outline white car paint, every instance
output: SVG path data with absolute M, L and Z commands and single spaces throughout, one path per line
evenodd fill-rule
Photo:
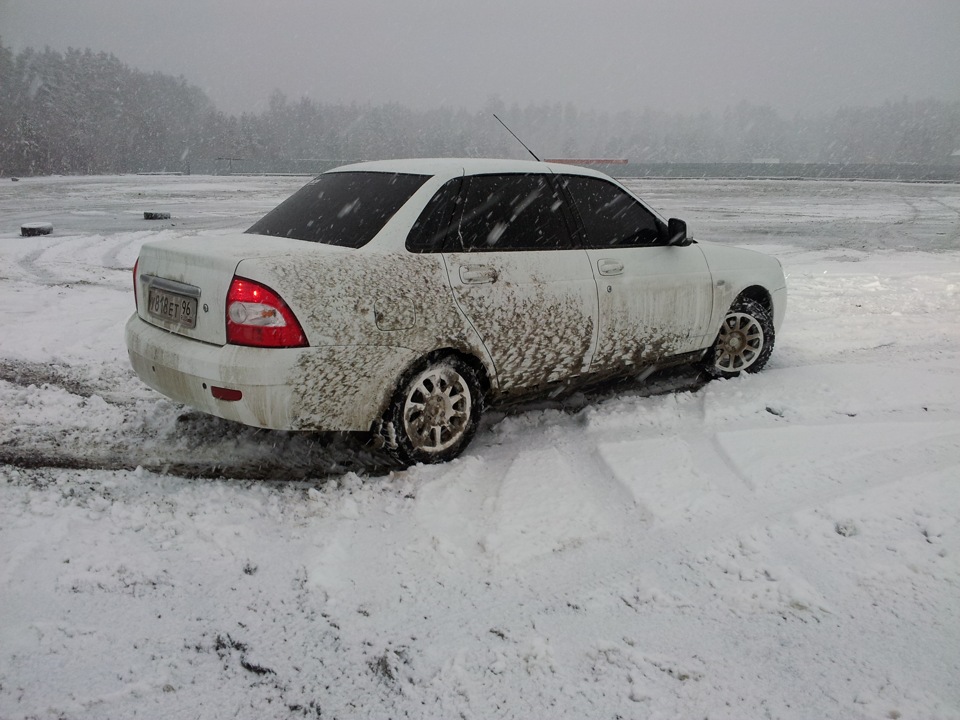
M 616 183 L 595 170 L 531 162 L 465 159 L 392 161 L 347 166 L 331 172 L 404 172 L 431 176 L 363 248 L 349 249 L 292 239 L 243 234 L 212 238 L 186 237 L 144 244 L 138 264 L 138 312 L 127 322 L 126 339 L 133 368 L 144 382 L 173 399 L 218 416 L 261 427 L 292 430 L 367 430 L 380 418 L 405 373 L 428 354 L 444 348 L 476 359 L 488 379 L 491 400 L 561 382 L 576 382 L 662 362 L 679 353 L 705 352 L 711 345 L 724 315 L 740 291 L 757 286 L 769 297 L 777 330 L 784 314 L 785 282 L 778 262 L 759 253 L 703 244 L 616 249 L 533 252 L 411 253 L 403 247 L 409 229 L 439 187 L 460 175 L 499 173 L 580 174 Z M 257 281 L 279 293 L 301 324 L 310 345 L 300 348 L 255 348 L 227 345 L 224 322 L 227 290 L 234 274 Z M 194 329 L 150 316 L 145 309 L 150 279 L 161 278 L 199 288 L 198 319 Z M 241 390 L 243 399 L 229 402 L 212 397 L 212 386 Z

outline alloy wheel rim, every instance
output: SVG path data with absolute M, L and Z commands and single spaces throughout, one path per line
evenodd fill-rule
M 752 315 L 737 312 L 727 315 L 721 327 L 715 346 L 715 367 L 724 372 L 738 372 L 748 369 L 759 357 L 764 345 L 764 332 L 759 322 Z
M 403 421 L 406 434 L 416 450 L 431 453 L 441 452 L 451 447 L 462 439 L 469 425 L 472 403 L 470 388 L 465 379 L 455 370 L 449 367 L 433 367 L 422 373 L 409 386 L 403 409 Z

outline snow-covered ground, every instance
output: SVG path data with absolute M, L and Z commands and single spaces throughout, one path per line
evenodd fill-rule
M 770 364 L 763 374 L 699 385 L 682 375 L 658 380 L 658 394 L 636 387 L 489 417 L 464 457 L 449 464 L 378 475 L 354 459 L 348 442 L 247 430 L 185 410 L 155 394 L 131 377 L 121 331 L 132 308 L 130 268 L 144 240 L 245 227 L 304 181 L 296 178 L 119 177 L 26 179 L 0 188 L 0 718 L 642 718 L 960 718 L 960 187 L 954 185 L 764 181 L 647 181 L 635 185 L 654 206 L 687 220 L 695 236 L 754 247 L 780 257 L 789 276 L 789 311 Z M 50 237 L 20 238 L 19 225 L 50 220 L 56 229 Z M 143 210 L 170 211 L 170 221 L 144 221 Z

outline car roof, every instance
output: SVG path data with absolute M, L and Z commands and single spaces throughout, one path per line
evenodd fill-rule
M 453 177 L 463 174 L 470 175 L 500 173 L 542 173 L 573 174 L 604 178 L 609 178 L 606 174 L 588 168 L 562 163 L 548 163 L 524 160 L 479 158 L 411 158 L 363 162 L 342 166 L 328 172 L 382 172 L 418 174 L 435 176 L 439 175 Z

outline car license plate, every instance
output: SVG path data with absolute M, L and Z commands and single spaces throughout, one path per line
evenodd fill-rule
M 195 328 L 198 302 L 195 298 L 150 287 L 148 293 L 148 313 L 152 316 L 167 321 L 176 323 L 187 328 Z

